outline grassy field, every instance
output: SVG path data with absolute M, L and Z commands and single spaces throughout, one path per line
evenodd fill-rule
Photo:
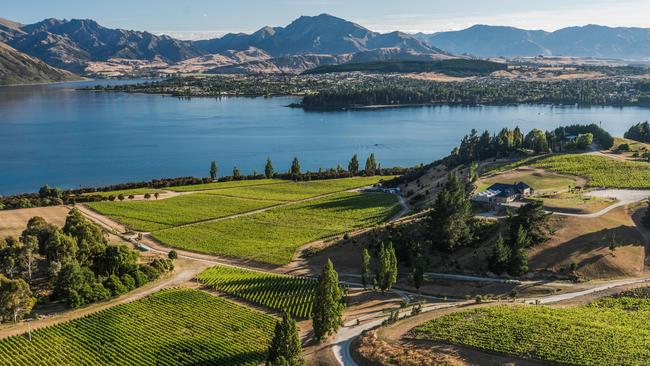
M 248 270 L 221 266 L 216 266 L 206 270 L 197 276 L 198 280 L 210 287 L 222 292 L 236 296 L 247 301 L 280 311 L 286 311 L 294 317 L 305 319 L 310 317 L 312 308 L 313 296 L 316 285 L 316 280 Z
M 171 187 L 165 188 L 168 190 L 178 192 L 185 192 L 200 191 L 220 189 L 224 189 L 236 187 L 240 187 L 253 186 L 273 184 L 284 183 L 289 182 L 285 180 L 273 179 L 257 179 L 255 180 L 244 180 L 238 181 L 220 182 L 185 186 Z
M 162 189 L 148 188 L 136 188 L 134 189 L 118 190 L 114 191 L 100 192 L 96 192 L 86 193 L 83 195 L 96 195 L 104 197 L 114 196 L 117 197 L 120 193 L 126 197 L 130 195 L 135 195 L 133 196 L 142 195 L 148 193 L 152 195 L 155 193 L 162 193 L 163 191 Z
M 650 187 L 650 163 L 631 161 L 620 161 L 601 156 L 593 155 L 578 154 L 574 155 L 549 155 L 524 159 L 517 162 L 499 167 L 499 171 L 503 171 L 523 166 L 528 166 L 550 170 L 562 174 L 573 175 L 586 178 L 590 187 L 633 188 L 645 189 Z
M 616 152 L 620 145 L 625 144 L 629 144 L 629 151 L 621 152 L 623 154 L 627 156 L 631 156 L 634 152 L 642 153 L 650 150 L 650 144 L 645 143 L 623 138 L 619 137 L 614 137 L 614 144 L 611 150 Z
M 565 176 L 541 171 L 532 169 L 520 168 L 518 169 L 502 173 L 497 175 L 481 178 L 477 184 L 477 191 L 480 192 L 485 190 L 491 185 L 495 183 L 508 183 L 523 182 L 529 185 L 537 192 L 543 192 L 567 190 L 569 186 L 575 186 L 578 180 L 574 177 Z
M 650 316 L 650 299 L 628 296 L 617 298 L 607 298 L 587 306 L 558 309 L 542 306 L 511 306 L 503 305 L 460 312 L 429 321 L 415 328 L 411 333 L 415 338 L 440 341 L 453 344 L 461 344 L 489 351 L 563 364 L 580 365 L 647 365 L 650 358 L 650 324 L 647 320 Z
M 175 289 L 162 291 L 138 301 L 114 307 L 89 316 L 32 332 L 32 343 L 23 335 L 0 340 L 0 364 L 9 366 L 56 365 L 257 365 L 264 361 L 264 354 L 272 336 L 275 320 L 271 317 L 203 292 L 192 290 Z
M 374 176 L 372 177 L 361 177 L 345 179 L 328 180 L 324 180 L 304 182 L 289 182 L 281 184 L 253 186 L 214 190 L 206 191 L 205 193 L 232 197 L 284 201 L 295 201 L 326 194 L 358 188 L 376 184 L 383 178 Z
M 177 226 L 189 223 L 223 217 L 275 205 L 281 203 L 272 201 L 260 201 L 197 193 L 184 195 L 162 200 L 111 202 L 106 201 L 87 203 L 89 207 L 103 214 L 111 217 L 136 230 L 145 231 L 153 231 Z
M 544 207 L 548 210 L 572 213 L 593 213 L 605 208 L 616 202 L 614 199 L 589 196 L 578 193 L 574 193 L 564 192 L 564 193 L 541 195 L 536 195 L 534 199 L 543 201 Z
M 374 225 L 386 221 L 400 210 L 396 196 L 388 194 L 341 193 L 334 196 L 275 209 L 254 215 L 216 222 L 203 223 L 186 227 L 156 231 L 152 233 L 155 238 L 171 246 L 210 254 L 223 255 L 254 260 L 277 265 L 281 265 L 289 262 L 297 248 L 304 244 L 330 236 Z

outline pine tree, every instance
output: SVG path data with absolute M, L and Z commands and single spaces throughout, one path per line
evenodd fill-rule
M 316 340 L 320 342 L 324 338 L 329 335 L 334 334 L 343 324 L 342 318 L 344 309 L 343 298 L 343 292 L 338 283 L 338 275 L 333 266 L 332 262 L 328 259 L 318 280 L 317 288 L 315 293 L 312 313 L 314 336 Z
M 372 277 L 370 269 L 370 264 L 371 258 L 369 253 L 367 249 L 365 247 L 362 254 L 362 263 L 361 272 L 362 282 L 364 289 L 367 289 L 369 285 L 370 285 L 372 281 Z
M 523 227 L 524 232 L 527 234 L 529 245 L 537 245 L 549 239 L 546 233 L 548 229 L 549 214 L 545 212 L 541 201 L 533 201 L 519 208 L 516 215 L 513 216 L 508 219 L 510 227 L 510 236 L 513 241 L 516 237 L 520 226 Z
M 415 288 L 419 291 L 420 288 L 424 280 L 424 275 L 425 265 L 423 256 L 421 254 L 417 254 L 414 262 L 413 273 L 413 283 Z
M 293 175 L 300 175 L 301 171 L 301 168 L 300 163 L 297 157 L 294 157 L 291 167 L 290 172 Z
M 429 216 L 429 225 L 431 236 L 431 241 L 437 250 L 450 251 L 467 244 L 472 240 L 472 232 L 469 224 L 472 216 L 470 203 L 466 193 L 465 186 L 460 180 L 456 174 L 450 173 L 447 181 L 444 187 L 437 197 Z
M 289 314 L 285 312 L 281 320 L 276 322 L 274 336 L 269 347 L 266 365 L 271 366 L 300 366 L 304 365 L 304 361 L 301 356 L 302 352 L 301 344 L 296 324 Z
M 270 158 L 267 158 L 266 164 L 265 167 L 265 177 L 269 179 L 273 177 L 274 175 L 274 171 L 272 162 Z
M 506 271 L 510 260 L 511 252 L 510 248 L 506 245 L 501 234 L 498 234 L 491 256 L 488 264 L 491 271 L 496 274 L 499 275 Z
M 233 178 L 237 179 L 241 177 L 241 174 L 239 169 L 236 165 L 233 169 Z
M 526 249 L 529 245 L 529 240 L 522 226 L 519 226 L 516 236 L 513 240 L 512 245 L 512 253 L 510 258 L 509 269 L 509 273 L 514 276 L 520 276 L 526 274 L 528 271 L 528 262 L 527 249 Z
M 368 174 L 374 174 L 377 169 L 377 164 L 374 153 L 371 153 L 369 157 L 367 158 L 365 168 L 365 172 Z
M 387 290 L 390 290 L 393 284 L 397 283 L 398 271 L 398 265 L 395 250 L 392 243 L 389 243 L 387 250 L 388 261 L 389 267 L 387 282 Z
M 513 135 L 513 147 L 517 149 L 521 148 L 523 145 L 524 140 L 524 136 L 522 132 L 518 126 L 514 128 Z
M 210 172 L 210 176 L 212 180 L 215 180 L 217 177 L 218 168 L 215 160 L 211 162 Z
M 351 159 L 351 160 L 348 165 L 348 172 L 352 175 L 357 175 L 359 170 L 359 163 L 357 155 L 355 153 Z

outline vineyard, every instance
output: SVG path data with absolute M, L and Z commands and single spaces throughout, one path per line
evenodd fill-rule
M 310 317 L 316 281 L 312 279 L 252 271 L 230 267 L 216 266 L 203 271 L 197 278 L 204 284 L 217 290 L 272 309 L 287 312 L 297 318 L 305 319 Z
M 650 317 L 650 299 L 637 293 L 612 298 L 606 298 L 586 306 L 558 309 L 542 306 L 497 306 L 454 313 L 422 324 L 411 331 L 411 335 L 418 339 L 441 341 L 452 344 L 460 344 L 489 351 L 563 364 L 580 365 L 647 365 L 650 358 L 650 325 L 647 321 Z
M 112 191 L 102 192 L 95 192 L 85 193 L 84 195 L 102 196 L 103 197 L 115 196 L 116 197 L 121 194 L 126 197 L 130 195 L 145 195 L 147 192 L 153 196 L 154 193 L 161 193 L 164 191 L 160 189 L 150 188 L 135 188 L 133 189 L 129 189 Z
M 525 159 L 520 161 L 502 166 L 492 171 L 503 171 L 522 166 L 528 166 L 545 169 L 559 173 L 577 176 L 587 178 L 589 187 L 632 188 L 650 188 L 650 163 L 638 161 L 623 161 L 611 159 L 603 156 L 579 154 L 581 155 L 552 155 Z
M 158 231 L 151 233 L 155 238 L 171 246 L 205 253 L 243 258 L 276 265 L 286 264 L 291 260 L 296 249 L 304 244 L 335 235 L 375 225 L 387 221 L 400 210 L 397 198 L 390 194 L 379 194 L 341 193 L 330 197 L 279 208 L 248 216 L 215 222 L 210 222 Z
M 273 332 L 275 322 L 273 318 L 200 291 L 178 289 L 161 291 L 141 300 L 117 306 L 101 312 L 61 324 L 33 331 L 31 343 L 24 335 L 0 340 L 0 364 L 9 366 L 54 365 L 251 365 L 257 365 L 262 362 Z
M 286 183 L 288 181 L 277 179 L 257 179 L 253 180 L 242 180 L 238 181 L 218 182 L 194 185 L 171 187 L 165 189 L 177 192 L 189 192 L 211 190 L 233 188 L 237 187 L 256 186 L 266 185 L 271 184 Z
M 195 222 L 218 218 L 280 204 L 280 202 L 250 200 L 197 193 L 184 195 L 162 200 L 111 202 L 93 202 L 86 205 L 101 213 L 119 221 L 135 230 L 146 231 L 154 231 Z

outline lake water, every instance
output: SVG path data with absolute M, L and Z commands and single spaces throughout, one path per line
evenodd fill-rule
M 373 151 L 383 166 L 409 166 L 433 161 L 446 155 L 471 128 L 496 132 L 503 127 L 519 126 L 525 131 L 535 128 L 548 129 L 572 123 L 599 123 L 612 134 L 621 136 L 633 123 L 650 119 L 650 109 L 601 107 L 587 108 L 543 106 L 424 107 L 358 111 L 310 112 L 284 107 L 296 99 L 290 97 L 270 98 L 179 99 L 161 96 L 75 91 L 82 83 L 42 86 L 0 87 L 0 193 L 4 195 L 36 190 L 43 184 L 65 188 L 101 185 L 166 177 L 191 176 L 207 176 L 211 159 L 218 162 L 220 175 L 229 175 L 236 164 L 244 174 L 263 170 L 266 157 L 271 157 L 277 171 L 287 171 L 293 156 L 299 156 L 303 170 L 333 167 L 339 164 L 345 167 L 353 153 L 359 154 L 361 163 Z

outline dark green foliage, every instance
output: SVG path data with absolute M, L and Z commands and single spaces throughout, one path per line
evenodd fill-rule
M 630 128 L 624 135 L 625 138 L 637 141 L 646 143 L 650 143 L 650 125 L 647 121 L 645 122 L 638 123 Z
M 545 133 L 552 152 L 559 152 L 575 150 L 585 150 L 593 142 L 597 143 L 602 149 L 610 149 L 614 143 L 614 138 L 597 124 L 581 125 L 576 124 L 557 128 L 555 130 Z M 575 140 L 569 139 L 568 136 L 576 136 Z
M 533 201 L 519 208 L 516 215 L 509 218 L 510 232 L 510 236 L 511 240 L 516 238 L 519 227 L 522 227 L 528 238 L 529 245 L 537 245 L 547 240 L 548 222 L 550 215 L 545 212 L 542 201 Z
M 323 268 L 322 273 L 318 280 L 318 283 L 314 299 L 312 319 L 313 323 L 314 337 L 319 342 L 327 336 L 335 333 L 343 324 L 343 311 L 345 306 L 343 302 L 344 294 L 338 283 L 338 275 L 333 266 L 332 262 L 328 259 L 327 263 Z
M 370 264 L 371 258 L 370 254 L 368 253 L 368 249 L 364 248 L 362 255 L 361 274 L 362 284 L 365 290 L 369 287 L 372 282 L 372 276 L 370 268 Z
M 514 276 L 520 276 L 526 274 L 528 271 L 528 258 L 527 249 L 526 249 L 529 245 L 529 239 L 524 230 L 522 226 L 519 226 L 517 233 L 512 245 L 512 253 L 510 257 L 509 266 L 508 272 Z
M 178 254 L 175 250 L 171 250 L 168 254 L 168 259 L 174 260 L 178 258 Z
M 209 174 L 210 172 L 210 178 L 213 180 L 217 179 L 218 169 L 216 161 L 212 161 L 211 164 Z
M 60 270 L 55 281 L 53 295 L 55 298 L 65 300 L 69 306 L 75 308 L 94 301 L 95 296 L 95 274 L 87 267 L 81 267 L 77 261 L 71 260 L 63 265 Z
M 0 323 L 5 320 L 10 320 L 15 322 L 21 319 L 26 315 L 30 313 L 32 308 L 36 302 L 36 299 L 34 298 L 28 284 L 23 279 L 12 280 L 0 275 Z
M 134 271 L 132 275 L 135 282 L 136 287 L 140 287 L 147 283 L 149 279 L 145 273 L 141 270 L 139 269 L 135 271 Z
M 348 172 L 353 175 L 355 175 L 359 173 L 359 159 L 357 156 L 357 154 L 354 154 L 350 160 L 350 163 L 348 163 Z
M 130 273 L 136 269 L 136 265 L 137 253 L 123 245 L 114 245 L 110 246 L 107 246 L 104 252 L 96 262 L 94 267 L 97 274 L 104 276 L 112 275 L 114 274 L 120 276 L 125 273 Z
M 265 176 L 268 180 L 269 179 L 273 178 L 274 174 L 274 170 L 272 162 L 270 158 L 267 158 L 267 160 L 265 166 Z
M 128 291 L 127 287 L 123 284 L 119 277 L 113 274 L 114 275 L 110 275 L 104 282 L 104 285 L 111 293 L 114 296 L 120 295 L 125 293 Z
M 413 284 L 415 288 L 419 291 L 420 288 L 424 281 L 425 261 L 424 257 L 420 254 L 418 254 L 414 261 L 412 279 L 413 277 Z
M 75 259 L 78 248 L 76 240 L 72 237 L 67 235 L 60 229 L 56 229 L 48 239 L 48 240 L 45 244 L 45 256 L 49 262 L 60 262 L 62 263 L 68 260 Z
M 650 229 L 650 199 L 648 202 L 648 205 L 644 214 L 641 220 L 642 223 L 645 227 Z
M 233 170 L 232 177 L 236 180 L 241 179 L 241 173 L 238 167 L 236 165 L 234 168 L 233 166 Z
M 524 147 L 532 150 L 536 153 L 547 153 L 549 150 L 549 146 L 546 135 L 544 132 L 538 129 L 533 129 L 525 136 L 524 141 Z
M 72 209 L 68 215 L 63 230 L 64 233 L 72 237 L 76 240 L 78 250 L 77 251 L 76 257 L 80 264 L 91 266 L 95 258 L 101 255 L 106 249 L 108 242 L 100 227 L 88 221 L 78 209 Z
M 465 186 L 460 180 L 456 174 L 450 174 L 448 180 L 443 189 L 437 197 L 428 218 L 432 245 L 434 249 L 445 251 L 451 251 L 470 242 L 473 237 L 470 226 L 470 220 L 472 216 L 470 203 L 466 193 Z
M 347 63 L 339 65 L 331 65 L 321 66 L 305 71 L 303 74 L 307 75 L 312 74 L 320 74 L 344 72 L 352 72 L 356 71 L 378 73 L 409 73 L 436 72 L 454 76 L 467 76 L 486 75 L 499 70 L 504 70 L 508 67 L 506 64 L 474 59 L 448 59 L 450 60 L 428 61 L 376 61 L 357 63 Z
M 377 171 L 378 167 L 374 153 L 370 153 L 372 154 L 367 158 L 365 166 L 365 170 L 366 174 L 373 174 Z
M 490 271 L 498 275 L 503 273 L 508 270 L 511 254 L 511 250 L 506 244 L 501 235 L 502 234 L 498 234 L 493 250 L 488 263 Z
M 45 255 L 45 244 L 56 228 L 55 226 L 49 224 L 41 217 L 35 216 L 37 217 L 33 217 L 28 221 L 26 229 L 22 232 L 21 237 L 22 238 L 29 236 L 33 236 L 37 238 L 38 242 L 38 251 L 40 255 Z
M 376 279 L 377 285 L 382 292 L 389 291 L 393 284 L 396 283 L 397 277 L 397 261 L 394 247 L 390 242 L 386 247 L 382 242 L 379 249 Z
M 295 175 L 300 175 L 301 173 L 301 168 L 300 163 L 297 157 L 294 157 L 293 161 L 292 162 L 290 170 L 290 174 Z
M 302 349 L 296 323 L 286 311 L 282 316 L 282 320 L 277 321 L 275 327 L 274 336 L 269 347 L 267 358 L 266 365 L 271 366 L 277 366 L 281 365 L 292 366 L 301 366 L 305 364 L 302 358 Z

